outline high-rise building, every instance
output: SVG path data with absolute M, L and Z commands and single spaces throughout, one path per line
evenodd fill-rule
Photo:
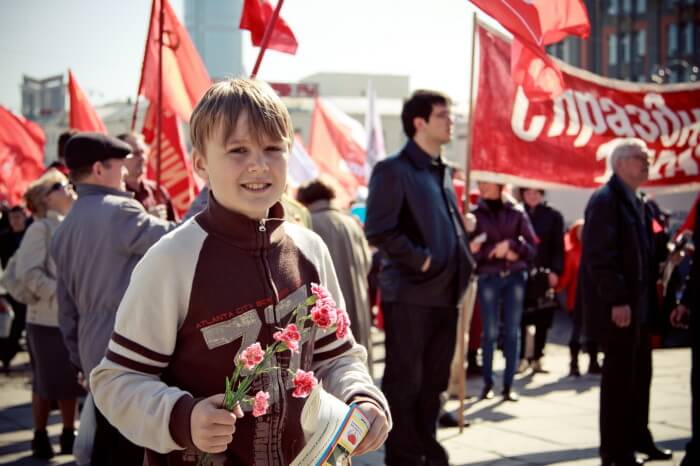
M 576 38 L 571 38 L 547 48 L 551 54 L 571 64 L 608 77 L 631 81 L 661 83 L 695 81 L 700 80 L 700 0 L 585 0 L 591 22 L 591 35 L 586 41 Z
M 215 80 L 246 75 L 243 63 L 243 32 L 239 28 L 240 16 L 244 0 L 185 0 L 184 7 L 185 25 L 211 77 Z
M 37 79 L 24 75 L 21 90 L 21 96 L 22 114 L 27 118 L 33 120 L 39 120 L 52 117 L 61 114 L 65 111 L 65 97 L 66 93 L 64 84 L 63 75 L 52 76 L 44 79 Z

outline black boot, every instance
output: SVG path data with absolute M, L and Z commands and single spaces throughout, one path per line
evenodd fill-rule
M 580 350 L 580 344 L 574 343 L 570 343 L 569 348 L 570 346 L 570 358 L 571 356 L 570 365 L 570 369 L 569 376 L 580 377 L 580 371 L 578 361 L 578 357 Z
M 470 376 L 475 375 L 473 376 L 482 375 L 482 366 L 479 365 L 477 361 L 477 356 L 478 350 L 474 350 L 470 349 L 467 353 L 467 363 L 468 361 L 467 370 L 467 375 Z
M 31 446 L 34 458 L 41 459 L 50 459 L 54 456 L 54 452 L 52 447 L 46 430 L 36 430 L 32 441 Z
M 67 454 L 69 455 L 73 453 L 73 447 L 75 440 L 75 430 L 72 428 L 66 428 L 64 427 L 60 438 L 61 454 Z
M 591 374 L 600 374 L 602 373 L 602 369 L 599 363 L 598 364 L 597 352 L 589 352 L 590 362 L 589 361 L 588 373 Z

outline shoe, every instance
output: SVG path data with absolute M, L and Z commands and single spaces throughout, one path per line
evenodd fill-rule
M 643 460 L 635 456 L 627 457 L 621 459 L 617 459 L 603 458 L 602 461 L 602 466 L 640 466 L 644 464 Z
M 492 388 L 492 384 L 488 384 L 483 387 L 480 399 L 484 400 L 488 400 L 493 399 L 495 395 L 493 390 Z
M 533 360 L 530 364 L 531 369 L 532 368 L 533 373 L 537 373 L 548 374 L 549 372 L 548 370 L 544 369 L 541 363 L 540 359 L 535 359 L 537 360 Z
M 477 357 L 477 351 L 473 350 L 469 350 L 467 354 L 467 376 L 475 376 L 482 375 L 483 371 L 482 366 L 478 364 Z
M 55 454 L 52 447 L 46 430 L 37 430 L 34 432 L 34 436 L 31 442 L 32 454 L 33 458 L 50 460 Z
M 449 412 L 444 412 L 438 419 L 438 425 L 443 428 L 458 427 L 458 419 Z M 464 427 L 469 427 L 470 424 L 465 418 L 464 423 Z
M 64 428 L 60 437 L 61 455 L 69 455 L 73 454 L 73 447 L 75 440 L 75 430 L 71 428 Z
M 502 393 L 504 401 L 508 401 L 515 402 L 519 401 L 520 397 L 518 393 L 514 390 L 513 390 L 509 387 L 505 387 Z
M 646 461 L 664 460 L 668 460 L 672 458 L 672 451 L 669 449 L 659 449 L 656 445 L 652 444 L 643 448 L 638 448 L 637 451 L 647 456 Z
M 520 374 L 525 372 L 528 368 L 529 367 L 529 363 L 527 359 L 521 359 L 517 368 L 516 373 Z
M 597 360 L 598 359 L 591 359 L 588 369 L 588 374 L 597 375 L 602 373 L 602 369 L 600 365 Z

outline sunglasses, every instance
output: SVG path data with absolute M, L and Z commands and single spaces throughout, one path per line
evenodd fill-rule
M 65 189 L 68 185 L 67 183 L 61 182 L 56 182 L 49 188 L 46 194 L 50 194 L 56 191 L 65 190 Z

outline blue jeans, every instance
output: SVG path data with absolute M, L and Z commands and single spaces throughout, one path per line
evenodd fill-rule
M 526 272 L 522 271 L 503 276 L 496 274 L 492 274 L 480 276 L 478 282 L 478 289 L 483 331 L 482 339 L 483 359 L 483 374 L 485 385 L 493 386 L 493 359 L 494 349 L 499 333 L 499 315 L 502 308 L 504 353 L 506 360 L 506 367 L 504 375 L 504 387 L 511 387 L 518 362 L 520 345 L 520 326 L 522 317 L 526 278 Z

